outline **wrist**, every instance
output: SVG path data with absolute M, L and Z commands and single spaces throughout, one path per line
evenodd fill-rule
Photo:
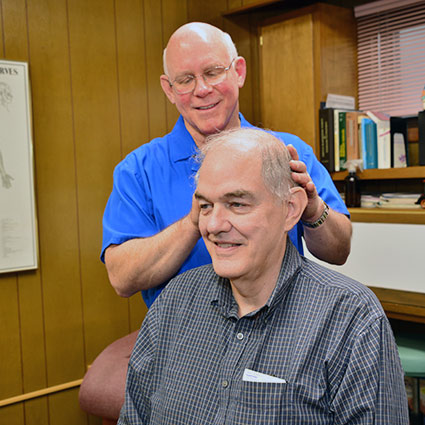
M 194 237 L 199 238 L 200 236 L 199 226 L 197 221 L 195 222 L 192 217 L 191 214 L 187 214 L 181 221 L 181 223 L 183 227 L 183 231 L 190 232 Z
M 320 227 L 326 220 L 329 214 L 329 207 L 322 199 L 323 209 L 323 210 L 320 216 L 315 220 L 309 220 L 307 221 L 301 220 L 302 224 L 306 227 L 315 229 L 316 228 Z

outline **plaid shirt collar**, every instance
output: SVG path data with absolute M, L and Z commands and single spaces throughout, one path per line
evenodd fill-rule
M 300 255 L 288 237 L 287 237 L 287 244 L 279 275 L 274 289 L 265 305 L 259 309 L 248 314 L 244 317 L 253 317 L 263 311 L 269 313 L 263 316 L 271 314 L 284 300 L 290 288 L 292 283 L 299 272 L 301 268 L 302 260 Z M 216 306 L 226 318 L 230 318 L 239 319 L 238 312 L 238 306 L 233 296 L 229 280 L 216 275 L 216 277 L 211 294 L 211 304 Z

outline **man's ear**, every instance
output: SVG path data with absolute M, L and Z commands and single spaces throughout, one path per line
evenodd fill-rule
M 242 88 L 244 84 L 246 76 L 246 63 L 245 59 L 241 56 L 238 56 L 235 61 L 235 65 L 234 65 L 237 76 L 238 88 Z
M 160 79 L 161 87 L 171 103 L 174 104 L 175 104 L 175 94 L 173 90 L 171 85 L 170 85 L 168 77 L 164 74 L 160 76 Z
M 287 205 L 287 215 L 285 225 L 285 231 L 288 232 L 297 224 L 301 217 L 307 205 L 307 195 L 304 189 L 298 186 L 290 189 L 290 196 Z

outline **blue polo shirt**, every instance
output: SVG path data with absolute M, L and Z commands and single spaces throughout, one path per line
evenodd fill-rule
M 120 244 L 130 239 L 151 237 L 189 213 L 196 186 L 193 177 L 200 165 L 193 158 L 197 151 L 196 144 L 184 124 L 184 119 L 180 116 L 173 130 L 163 137 L 154 139 L 150 142 L 141 146 L 132 152 L 115 168 L 113 189 L 106 206 L 103 219 L 103 242 L 101 256 L 103 262 L 105 249 L 112 244 Z M 286 144 L 292 144 L 297 150 L 300 160 L 304 162 L 321 198 L 333 209 L 348 216 L 348 212 L 335 187 L 327 171 L 316 158 L 311 147 L 296 136 L 286 133 L 274 133 L 272 133 Z M 177 273 L 210 263 L 211 259 L 201 238 Z M 300 253 L 302 253 L 302 241 L 303 225 L 299 223 L 288 234 Z M 145 303 L 149 307 L 169 281 L 159 286 L 142 292 Z M 254 127 L 240 114 L 241 127 Z

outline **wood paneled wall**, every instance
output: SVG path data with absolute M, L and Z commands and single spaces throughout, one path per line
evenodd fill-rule
M 241 43 L 241 53 L 250 59 L 252 48 L 246 27 L 224 20 L 219 12 L 243 5 L 243 1 L 226 0 L 44 0 L 0 0 L 0 58 L 29 62 L 32 97 L 34 154 L 40 261 L 38 271 L 0 274 L 0 400 L 82 378 L 87 367 L 107 344 L 139 327 L 146 311 L 141 297 L 137 295 L 128 300 L 119 298 L 110 286 L 104 267 L 99 259 L 102 228 L 101 223 L 103 211 L 112 186 L 112 175 L 115 165 L 128 153 L 143 143 L 170 130 L 178 116 L 174 107 L 167 102 L 159 83 L 159 77 L 162 72 L 162 51 L 171 33 L 183 23 L 195 20 L 210 22 L 227 30 Z M 70 424 L 100 423 L 99 419 L 87 416 L 78 408 L 78 387 L 73 389 L 0 408 L 0 423 L 11 425 Z M 248 119 L 253 117 L 252 84 L 248 78 L 247 87 L 242 93 L 242 103 L 248 105 L 245 114 Z

